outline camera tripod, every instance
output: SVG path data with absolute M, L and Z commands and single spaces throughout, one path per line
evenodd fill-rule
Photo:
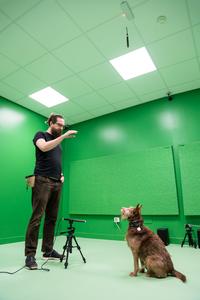
M 192 226 L 188 224 L 186 224 L 185 229 L 186 227 L 186 232 L 183 240 L 181 244 L 181 246 L 182 248 L 185 242 L 186 238 L 188 238 L 188 242 L 189 246 L 191 246 L 195 248 L 197 248 L 197 245 L 195 239 L 193 239 L 192 233 L 193 231 Z
M 67 232 L 67 239 L 65 245 L 63 247 L 63 251 L 62 256 L 60 260 L 62 262 L 64 258 L 65 250 L 66 252 L 66 260 L 64 264 L 66 270 L 68 263 L 69 254 L 72 253 L 72 248 L 77 248 L 79 251 L 84 262 L 85 264 L 86 262 L 86 260 L 81 251 L 81 249 L 78 243 L 74 234 L 75 230 L 75 227 L 71 226 L 73 225 L 73 222 L 87 222 L 84 220 L 80 220 L 67 218 L 63 220 L 68 220 L 69 222 L 69 226 Z M 74 246 L 72 245 L 73 239 L 76 245 Z

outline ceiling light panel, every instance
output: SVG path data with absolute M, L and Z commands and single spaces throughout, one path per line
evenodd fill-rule
M 31 98 L 41 103 L 47 107 L 52 107 L 67 101 L 70 100 L 59 93 L 55 90 L 50 87 L 48 87 L 46 88 L 41 90 L 30 95 L 28 96 Z
M 121 76 L 124 80 L 127 80 L 132 78 L 137 77 L 142 75 L 156 70 L 156 67 L 153 62 L 150 56 L 145 47 L 143 47 L 138 49 L 121 56 L 114 59 L 110 60 L 110 62 L 116 70 Z

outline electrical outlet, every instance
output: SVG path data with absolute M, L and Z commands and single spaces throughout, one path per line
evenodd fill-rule
M 120 223 L 120 218 L 118 217 L 114 217 L 114 221 L 113 219 L 114 223 Z

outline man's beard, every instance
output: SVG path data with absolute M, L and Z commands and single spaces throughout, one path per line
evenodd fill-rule
M 52 128 L 51 131 L 52 135 L 56 138 L 60 136 L 61 136 L 62 132 L 62 130 L 60 129 L 56 129 Z

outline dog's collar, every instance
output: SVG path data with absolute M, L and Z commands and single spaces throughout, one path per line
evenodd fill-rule
M 138 230 L 136 231 L 141 231 L 142 229 L 143 224 L 143 220 L 141 219 L 137 219 L 139 220 L 129 220 L 129 227 L 131 228 L 135 228 Z

